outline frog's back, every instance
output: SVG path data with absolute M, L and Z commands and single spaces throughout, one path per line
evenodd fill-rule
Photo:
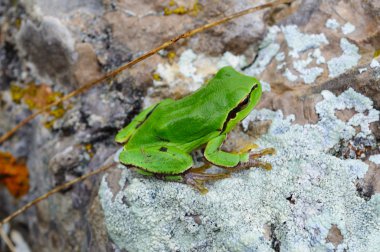
M 139 144 L 144 143 L 148 144 L 160 141 L 170 144 L 184 144 L 188 145 L 194 143 L 195 147 L 204 144 L 221 132 L 227 119 L 229 111 L 233 109 L 236 104 L 236 100 L 242 99 L 247 95 L 247 90 L 241 90 L 231 85 L 231 81 L 222 76 L 216 76 L 206 85 L 194 93 L 179 100 L 161 103 L 156 108 L 147 120 L 142 124 L 140 129 L 131 140 L 133 142 L 138 139 Z M 233 74 L 237 72 L 234 70 Z

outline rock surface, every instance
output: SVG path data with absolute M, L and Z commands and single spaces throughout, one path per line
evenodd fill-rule
M 203 197 L 186 185 L 144 178 L 121 166 L 102 177 L 94 177 L 46 200 L 16 219 L 9 228 L 10 235 L 19 248 L 35 251 L 308 251 L 375 251 L 380 245 L 380 197 L 379 141 L 380 79 L 379 49 L 380 45 L 380 1 L 298 0 L 293 3 L 240 18 L 181 42 L 141 63 L 117 77 L 62 105 L 60 116 L 43 115 L 30 123 L 0 147 L 0 151 L 9 151 L 17 157 L 26 160 L 30 175 L 31 188 L 28 195 L 16 202 L 6 190 L 0 189 L 0 217 L 5 216 L 23 204 L 44 193 L 54 186 L 100 167 L 118 148 L 113 141 L 114 134 L 132 119 L 142 108 L 168 97 L 179 98 L 197 89 L 222 66 L 230 65 L 261 80 L 265 89 L 262 100 L 256 110 L 230 136 L 224 147 L 231 152 L 255 141 L 262 147 L 276 147 L 277 155 L 264 158 L 274 166 L 271 172 L 255 169 L 235 174 L 232 178 L 209 184 L 209 193 Z M 0 135 L 36 109 L 23 99 L 15 101 L 14 87 L 24 88 L 31 84 L 49 87 L 50 92 L 67 93 L 153 48 L 173 36 L 217 18 L 251 6 L 252 1 L 181 1 L 83 0 L 79 1 L 39 0 L 3 0 L 0 5 Z M 0 250 L 5 250 L 1 241 Z

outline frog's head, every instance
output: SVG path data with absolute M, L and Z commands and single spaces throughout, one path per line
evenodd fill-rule
M 223 84 L 223 88 L 227 92 L 224 92 L 227 97 L 229 106 L 229 112 L 223 128 L 222 132 L 229 132 L 238 123 L 246 117 L 256 105 L 260 99 L 262 92 L 261 84 L 258 80 L 252 77 L 237 72 L 234 68 L 228 66 L 219 70 L 215 77 L 220 80 Z

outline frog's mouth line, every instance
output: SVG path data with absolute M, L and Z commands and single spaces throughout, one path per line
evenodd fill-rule
M 153 109 L 146 115 L 144 119 L 135 126 L 135 129 L 138 129 L 150 116 L 153 112 L 158 106 L 160 103 L 157 103 Z
M 223 125 L 221 132 L 221 133 L 224 132 L 227 126 L 229 121 L 235 118 L 238 113 L 246 108 L 249 103 L 250 98 L 252 93 L 258 86 L 258 84 L 255 84 L 251 89 L 248 95 L 233 109 L 228 113 L 227 118 Z

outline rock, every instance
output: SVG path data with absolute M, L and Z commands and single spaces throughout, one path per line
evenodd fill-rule
M 210 184 L 210 190 L 205 196 L 186 185 L 144 178 L 120 165 L 119 170 L 103 177 L 99 193 L 109 234 L 119 248 L 129 251 L 169 251 L 173 250 L 186 251 L 198 250 L 203 251 L 242 251 L 252 249 L 260 251 L 271 251 L 276 243 L 283 250 L 292 252 L 295 248 L 326 250 L 335 248 L 342 249 L 352 249 L 356 251 L 374 251 L 378 245 L 377 235 L 380 231 L 379 215 L 376 211 L 380 206 L 379 195 L 375 194 L 365 200 L 359 196 L 354 184 L 356 180 L 364 178 L 369 166 L 360 160 L 348 159 L 344 160 L 327 153 L 343 139 L 349 139 L 356 135 L 370 137 L 371 132 L 367 131 L 370 123 L 378 120 L 380 112 L 372 108 L 370 99 L 356 92 L 352 88 L 337 96 L 328 91 L 323 92 L 324 99 L 315 105 L 320 118 L 316 124 L 292 125 L 293 117 L 284 117 L 281 111 L 274 112 L 266 109 L 253 111 L 250 116 L 243 121 L 243 127 L 247 128 L 250 120 L 272 120 L 269 131 L 256 141 L 262 147 L 275 147 L 277 154 L 271 157 L 264 158 L 274 166 L 270 172 L 260 169 L 254 169 L 237 174 L 230 178 Z M 344 122 L 335 116 L 335 110 L 353 107 L 358 113 L 348 121 Z M 269 240 L 265 238 L 264 226 L 269 224 L 272 226 L 274 235 Z M 340 231 L 340 240 L 331 237 L 330 227 L 336 225 Z M 356 133 L 353 127 L 360 121 L 361 131 Z M 119 178 L 118 182 L 114 183 L 115 172 Z M 200 221 L 196 222 L 192 216 L 199 216 Z M 113 176 L 113 182 L 109 181 L 107 176 Z

